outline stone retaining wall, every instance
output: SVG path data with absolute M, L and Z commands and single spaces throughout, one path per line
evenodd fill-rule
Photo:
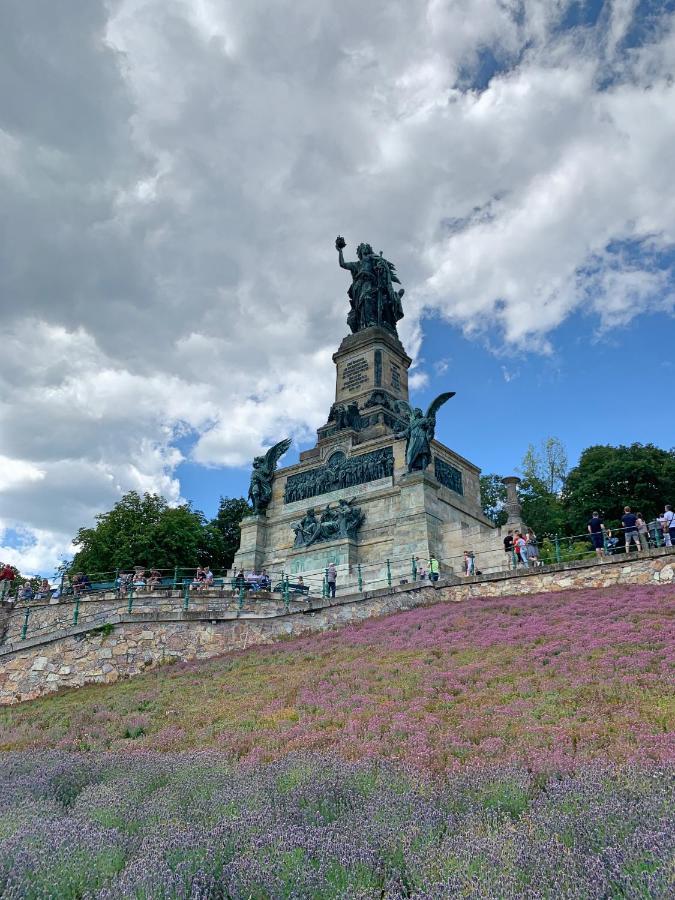
M 185 611 L 179 606 L 179 596 L 152 596 L 135 603 L 131 613 L 114 598 L 81 602 L 82 618 L 73 626 L 72 615 L 55 613 L 53 629 L 42 628 L 23 642 L 16 639 L 16 622 L 10 623 L 14 639 L 0 647 L 0 706 L 29 700 L 64 687 L 75 687 L 94 682 L 110 683 L 142 672 L 146 668 L 175 660 L 205 659 L 284 638 L 352 624 L 370 618 L 438 602 L 455 602 L 474 598 L 517 595 L 569 589 L 598 588 L 621 584 L 674 584 L 675 548 L 663 548 L 643 554 L 580 562 L 458 580 L 409 584 L 334 599 L 292 602 L 288 611 L 280 598 L 250 601 L 241 610 L 235 597 L 200 597 Z M 50 607 L 43 607 L 39 613 L 47 624 Z M 18 609 L 11 618 L 22 615 Z

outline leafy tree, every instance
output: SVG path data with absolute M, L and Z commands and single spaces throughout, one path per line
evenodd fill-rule
M 220 496 L 218 512 L 209 525 L 215 529 L 214 541 L 220 539 L 221 543 L 218 552 L 218 567 L 225 568 L 231 567 L 236 552 L 240 543 L 240 523 L 243 518 L 250 513 L 250 508 L 245 498 L 228 498 Z
M 520 468 L 522 479 L 519 490 L 523 521 L 539 535 L 565 533 L 567 529 L 565 513 L 560 496 L 567 468 L 567 455 L 563 443 L 556 437 L 549 437 L 542 442 L 538 449 L 530 443 L 523 458 Z
M 564 484 L 568 467 L 567 453 L 563 443 L 559 438 L 551 436 L 544 440 L 538 449 L 530 443 L 521 464 L 523 480 L 551 494 L 559 494 Z
M 75 539 L 79 549 L 72 562 L 71 571 L 84 571 L 90 573 L 111 572 L 118 568 L 129 568 L 135 565 L 169 570 L 175 566 L 188 567 L 211 562 L 210 555 L 214 550 L 204 515 L 200 512 L 192 510 L 189 504 L 170 507 L 165 499 L 155 494 L 145 493 L 142 498 L 136 491 L 130 491 L 110 511 L 96 517 L 97 523 L 94 528 L 80 528 Z
M 635 443 L 629 446 L 596 445 L 588 448 L 582 452 L 578 465 L 571 470 L 566 480 L 563 496 L 565 510 L 573 528 L 578 534 L 585 530 L 587 522 L 592 512 L 597 509 L 611 525 L 619 522 L 625 505 L 630 505 L 634 511 L 640 511 L 649 518 L 662 511 L 665 503 L 675 503 L 675 449 L 665 450 L 650 444 L 644 445 Z
M 507 513 L 504 507 L 507 495 L 506 487 L 502 482 L 501 476 L 494 473 L 480 476 L 480 483 L 481 503 L 484 514 L 497 526 L 505 525 L 507 518 Z

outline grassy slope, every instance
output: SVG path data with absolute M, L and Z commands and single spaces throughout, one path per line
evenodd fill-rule
M 217 660 L 168 666 L 116 685 L 87 687 L 0 711 L 0 749 L 43 748 L 132 750 L 146 748 L 166 750 L 213 747 L 249 761 L 273 759 L 294 750 L 334 748 L 347 759 L 381 755 L 439 771 L 466 762 L 524 761 L 533 766 L 568 765 L 581 758 L 672 760 L 673 695 L 670 689 L 675 659 L 674 587 L 635 586 L 594 591 L 581 591 L 440 605 L 367 622 L 360 626 L 236 654 Z

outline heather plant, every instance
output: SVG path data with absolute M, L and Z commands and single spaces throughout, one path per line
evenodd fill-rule
M 230 760 L 253 765 L 299 751 L 335 752 L 347 759 L 386 758 L 438 773 L 473 765 L 521 763 L 535 770 L 575 768 L 580 760 L 666 762 L 674 756 L 672 683 L 675 659 L 674 586 L 638 585 L 600 590 L 585 590 L 441 604 L 368 621 L 356 626 L 236 653 L 220 659 L 182 663 L 108 686 L 94 685 L 0 711 L 0 748 L 8 750 L 37 747 L 76 750 L 163 750 L 217 748 Z M 509 800 L 516 813 L 520 801 L 515 794 Z
M 225 898 L 328 898 L 563 897 L 668 897 L 674 839 L 672 775 L 662 767 L 590 765 L 573 772 L 532 773 L 519 766 L 474 768 L 440 777 L 427 776 L 412 767 L 380 761 L 349 762 L 328 755 L 292 754 L 277 764 L 234 765 L 215 752 L 187 753 L 82 754 L 58 752 L 8 755 L 0 775 L 0 895 L 10 898 Z

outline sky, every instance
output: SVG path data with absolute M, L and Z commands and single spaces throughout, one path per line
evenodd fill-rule
M 286 435 L 295 442 L 283 463 L 293 462 L 327 418 L 336 385 L 332 354 L 346 334 L 348 274 L 337 267 L 335 236 L 345 235 L 348 259 L 363 240 L 394 262 L 406 290 L 400 335 L 412 359 L 412 400 L 423 406 L 444 389 L 458 392 L 439 416 L 437 438 L 488 472 L 515 473 L 527 446 L 554 434 L 564 442 L 572 465 L 589 444 L 645 442 L 675 446 L 671 398 L 675 368 L 675 197 L 672 162 L 675 143 L 675 2 L 640 0 L 569 2 L 565 0 L 246 0 L 23 0 L 0 4 L 0 559 L 46 575 L 73 550 L 71 538 L 130 490 L 157 492 L 213 515 L 220 497 L 246 494 L 251 457 Z

